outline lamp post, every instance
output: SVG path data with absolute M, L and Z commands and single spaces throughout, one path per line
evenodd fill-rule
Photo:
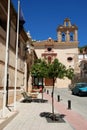
M 5 111 L 6 101 L 6 90 L 7 80 L 7 76 L 8 62 L 8 55 L 9 49 L 8 51 L 9 46 L 8 48 L 9 44 L 9 35 L 10 21 L 10 0 L 8 0 L 8 9 L 7 22 L 7 29 L 6 42 L 6 50 L 5 63 L 5 69 L 4 80 L 4 84 L 3 97 L 3 104 L 2 117 L 6 116 L 5 115 Z

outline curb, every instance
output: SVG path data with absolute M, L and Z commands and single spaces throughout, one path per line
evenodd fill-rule
M 2 121 L 0 124 L 0 130 L 4 130 L 3 129 L 15 116 L 20 112 L 17 111 L 15 112 L 10 113 L 7 117 L 3 118 L 2 119 L 1 117 Z

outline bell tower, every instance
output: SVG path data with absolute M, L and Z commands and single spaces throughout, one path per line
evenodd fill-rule
M 58 42 L 78 42 L 78 28 L 75 24 L 73 25 L 72 26 L 71 22 L 69 18 L 65 18 L 64 20 L 64 24 L 63 25 L 59 25 L 57 29 L 57 32 Z

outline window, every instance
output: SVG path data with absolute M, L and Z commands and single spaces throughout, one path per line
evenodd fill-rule
M 70 41 L 73 41 L 73 34 L 74 36 L 73 32 L 70 32 Z
M 47 50 L 50 51 L 53 49 L 50 47 L 48 47 Z
M 69 62 L 70 62 L 74 59 L 72 57 L 68 57 L 67 60 Z
M 6 31 L 7 24 L 6 21 L 2 21 L 0 18 L 0 26 Z
M 66 37 L 64 36 L 66 36 L 64 32 L 62 32 L 62 42 L 64 42 Z
M 68 22 L 66 22 L 66 26 L 68 26 Z
M 48 63 L 51 63 L 52 59 L 49 55 L 48 58 Z

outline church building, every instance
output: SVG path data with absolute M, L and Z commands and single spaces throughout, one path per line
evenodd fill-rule
M 78 64 L 78 27 L 75 25 L 71 24 L 71 22 L 69 18 L 65 18 L 64 21 L 63 25 L 59 25 L 57 28 L 57 40 L 53 40 L 50 36 L 47 40 L 39 41 L 37 41 L 33 43 L 35 49 L 36 55 L 37 53 L 38 58 L 45 59 L 47 61 L 53 62 L 55 58 L 56 58 L 68 68 L 71 67 L 74 69 L 75 73 L 78 73 L 79 69 Z M 71 82 L 70 80 L 66 78 L 64 79 L 58 79 L 58 77 L 55 83 L 55 86 L 59 88 L 61 88 L 68 87 L 68 86 Z M 44 85 L 48 87 L 52 86 L 52 80 L 50 79 L 45 79 L 44 84 Z

